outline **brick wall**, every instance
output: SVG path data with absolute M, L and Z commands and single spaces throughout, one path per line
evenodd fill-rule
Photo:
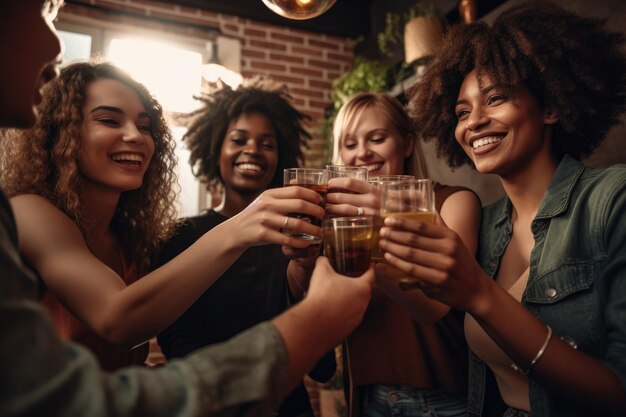
M 314 137 L 309 149 L 305 150 L 307 166 L 319 166 L 324 162 L 326 146 L 316 129 L 325 109 L 330 103 L 331 81 L 350 68 L 353 56 L 353 43 L 350 39 L 307 31 L 293 29 L 243 18 L 149 0 L 76 0 L 62 9 L 60 19 L 77 16 L 129 25 L 203 39 L 207 39 L 212 30 L 217 28 L 226 36 L 240 40 L 242 48 L 241 69 L 244 77 L 262 74 L 288 85 L 297 108 L 313 118 L 309 128 Z

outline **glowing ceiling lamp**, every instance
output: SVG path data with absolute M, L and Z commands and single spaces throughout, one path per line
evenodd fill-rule
M 300 20 L 310 19 L 320 15 L 326 11 L 335 4 L 336 0 L 263 0 L 263 3 L 274 12 L 289 19 Z

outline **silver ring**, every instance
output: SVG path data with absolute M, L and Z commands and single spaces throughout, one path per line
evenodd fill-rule
M 357 216 L 363 216 L 365 214 L 365 210 L 361 207 L 357 207 Z
M 284 222 L 283 229 L 286 230 L 287 228 L 288 223 L 289 219 L 289 217 L 287 216 L 285 216 L 285 220 Z

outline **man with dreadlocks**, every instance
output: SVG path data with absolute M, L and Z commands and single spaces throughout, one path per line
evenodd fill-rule
M 286 89 L 267 79 L 255 78 L 234 90 L 226 85 L 212 93 L 199 98 L 205 105 L 191 115 L 192 122 L 184 138 L 190 151 L 190 162 L 195 175 L 206 182 L 209 190 L 223 189 L 222 204 L 197 216 L 185 219 L 173 238 L 165 245 L 159 256 L 159 263 L 167 262 L 185 250 L 205 233 L 243 210 L 268 188 L 282 187 L 283 168 L 297 167 L 303 160 L 302 148 L 311 137 L 302 124 L 309 118 L 293 107 Z M 201 347 L 222 342 L 262 321 L 270 319 L 288 307 L 288 290 L 286 279 L 288 259 L 282 254 L 280 244 L 251 247 L 199 298 L 189 310 L 159 336 L 158 341 L 167 358 L 183 357 Z M 278 410 L 277 416 L 311 416 L 310 402 L 304 384 L 299 384 Z M 320 380 L 329 379 L 335 371 L 334 353 L 329 352 L 318 365 L 312 376 Z
M 476 261 L 453 231 L 441 226 L 400 219 L 387 219 L 380 235 L 387 262 L 420 279 L 422 289 L 432 297 L 466 311 L 465 332 L 471 350 L 468 415 L 543 416 L 626 416 L 626 167 L 620 165 L 602 169 L 585 167 L 579 160 L 594 150 L 626 109 L 626 60 L 623 35 L 606 30 L 602 20 L 583 18 L 547 2 L 533 2 L 510 8 L 490 25 L 478 23 L 456 27 L 447 35 L 440 52 L 410 95 L 411 112 L 425 137 L 436 139 L 440 153 L 452 167 L 471 162 L 479 172 L 499 175 L 507 196 L 484 210 Z M 486 376 L 493 375 L 504 406 L 496 412 Z

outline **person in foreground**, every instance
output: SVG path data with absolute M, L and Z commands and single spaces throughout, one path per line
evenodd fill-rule
M 198 215 L 184 219 L 174 234 L 160 250 L 155 267 L 168 262 L 190 246 L 207 232 L 243 211 L 266 189 L 283 187 L 283 169 L 298 166 L 303 160 L 302 148 L 310 137 L 303 124 L 307 117 L 293 106 L 286 87 L 265 78 L 252 78 L 233 90 L 227 85 L 201 97 L 202 107 L 190 115 L 192 121 L 184 138 L 191 155 L 190 162 L 195 174 L 206 182 L 209 193 L 212 187 L 223 190 L 221 204 Z M 183 357 L 204 346 L 220 343 L 260 322 L 271 319 L 287 308 L 289 303 L 286 275 L 288 260 L 282 253 L 280 245 L 259 245 L 246 250 L 220 278 L 179 318 L 158 335 L 159 346 L 168 359 Z M 305 387 L 302 382 L 290 394 L 277 412 L 276 417 L 284 417 L 312 415 L 311 404 Z M 334 352 L 330 351 L 309 375 L 320 383 L 331 378 L 335 371 Z
M 67 416 L 128 416 L 132 415 L 169 416 L 236 415 L 269 416 L 283 398 L 324 353 L 341 341 L 360 321 L 370 297 L 374 274 L 371 269 L 357 279 L 349 279 L 334 273 L 326 258 L 320 259 L 314 272 L 308 296 L 300 303 L 269 322 L 262 323 L 221 345 L 202 349 L 183 360 L 178 360 L 158 369 L 131 367 L 112 373 L 103 372 L 92 354 L 80 345 L 61 341 L 48 315 L 37 300 L 37 284 L 34 274 L 23 264 L 17 248 L 17 233 L 11 210 L 5 197 L 0 193 L 0 353 L 0 378 L 6 382 L 0 392 L 0 416 L 60 415 Z M 2 66 L 0 81 L 0 127 L 28 128 L 37 121 L 36 103 L 40 102 L 42 85 L 57 75 L 61 47 L 52 22 L 62 1 L 25 0 L 18 2 L 4 2 L 0 7 L 0 55 L 11 58 L 11 65 Z
M 387 219 L 380 235 L 386 260 L 419 280 L 427 295 L 466 312 L 465 335 L 471 350 L 468 415 L 559 416 L 626 415 L 626 183 L 626 166 L 619 165 L 603 169 L 588 168 L 578 161 L 595 149 L 626 109 L 626 61 L 623 35 L 606 31 L 601 20 L 579 17 L 548 2 L 531 2 L 511 8 L 498 17 L 491 26 L 481 22 L 454 28 L 447 36 L 440 52 L 409 96 L 413 116 L 426 137 L 436 138 L 439 150 L 453 167 L 469 161 L 482 173 L 498 174 L 506 192 L 505 198 L 484 209 L 476 261 L 452 230 L 414 221 Z M 498 390 L 489 391 L 486 376 L 494 374 Z M 497 410 L 498 396 L 505 402 Z

